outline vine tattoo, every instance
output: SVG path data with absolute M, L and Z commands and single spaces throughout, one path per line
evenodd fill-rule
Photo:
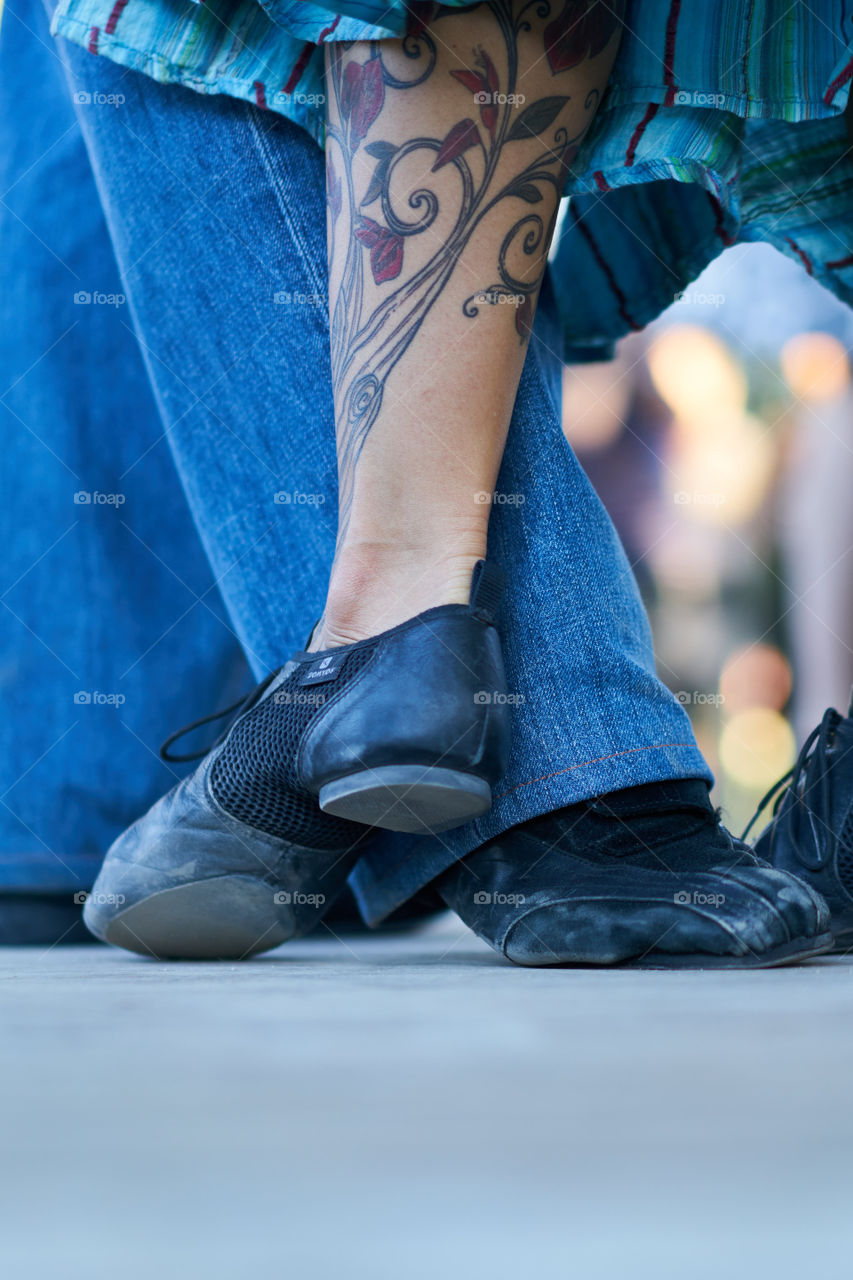
M 346 235 L 340 283 L 331 318 L 331 354 L 339 437 L 340 517 L 345 526 L 356 463 L 380 410 L 386 381 L 445 287 L 460 256 L 486 216 L 504 201 L 515 199 L 517 215 L 499 245 L 493 278 L 463 301 L 463 314 L 474 321 L 483 306 L 507 303 L 515 305 L 515 326 L 522 345 L 528 337 L 561 195 L 571 165 L 598 105 L 598 89 L 591 90 L 584 101 L 584 125 L 573 137 L 557 120 L 571 95 L 555 91 L 528 103 L 519 92 L 518 38 L 522 32 L 542 33 L 543 57 L 559 87 L 559 75 L 603 51 L 621 22 L 614 0 L 491 0 L 447 11 L 434 4 L 410 5 L 413 21 L 397 48 L 395 66 L 413 73 L 403 77 L 390 69 L 384 43 L 370 42 L 364 62 L 347 55 L 353 46 L 341 43 L 328 46 L 327 89 L 336 107 L 327 122 L 327 199 L 331 256 L 337 253 L 336 236 Z M 382 138 L 383 107 L 426 82 L 437 71 L 437 37 L 442 19 L 475 9 L 489 10 L 496 36 L 495 58 L 482 46 L 472 50 L 469 66 L 441 72 L 471 94 L 469 113 L 460 94 L 460 118 L 442 137 L 416 136 L 399 145 Z M 439 215 L 439 196 L 427 182 L 408 191 L 405 201 L 391 191 L 400 164 L 419 152 L 428 178 L 451 166 L 458 178 L 451 230 L 439 238 L 425 236 Z M 508 177 L 498 162 L 518 144 L 536 140 L 537 154 Z M 363 196 L 356 192 L 355 164 L 362 174 L 367 156 L 373 169 Z M 405 275 L 408 245 L 421 236 L 417 266 Z M 551 188 L 553 211 L 546 217 L 539 208 Z M 374 287 L 365 298 L 367 271 Z

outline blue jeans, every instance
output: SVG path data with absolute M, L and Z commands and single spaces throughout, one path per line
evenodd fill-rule
M 139 655 L 138 627 L 152 600 L 146 582 L 185 578 L 199 567 L 187 506 L 233 629 L 255 675 L 261 676 L 303 645 L 322 605 L 335 539 L 336 472 L 326 300 L 324 169 L 322 152 L 299 127 L 242 102 L 157 83 L 59 40 L 71 94 L 86 97 L 75 107 L 90 166 L 65 196 L 64 227 L 73 234 L 94 179 L 146 370 L 138 388 L 113 382 L 110 395 L 127 394 L 96 431 L 87 418 L 79 447 L 94 461 L 136 415 L 149 422 L 153 397 L 183 493 L 150 470 L 149 511 L 123 506 L 128 533 L 111 562 L 97 561 L 93 609 L 111 615 L 110 636 L 127 667 Z M 522 820 L 589 797 L 655 779 L 710 776 L 683 709 L 655 675 L 649 628 L 632 573 L 614 529 L 561 433 L 558 345 L 552 300 L 545 287 L 518 394 L 497 492 L 516 499 L 493 506 L 489 553 L 508 573 L 502 628 L 509 685 L 515 699 L 511 763 L 487 817 L 437 837 L 379 835 L 354 871 L 352 884 L 366 919 L 375 924 L 464 853 Z M 90 735 L 85 750 L 99 757 L 113 749 L 133 756 L 137 786 L 130 796 L 117 786 L 103 798 L 121 827 L 164 787 L 150 754 L 175 709 L 176 689 L 190 664 L 196 714 L 205 712 L 228 645 L 203 631 L 170 667 L 166 651 L 145 664 L 158 731 L 128 734 L 116 716 L 107 737 Z M 157 556 L 128 592 L 121 557 L 151 538 L 157 525 Z M 79 609 L 80 580 L 71 569 L 54 586 L 63 609 Z M 86 364 L 96 386 L 103 385 L 90 366 L 103 357 L 103 340 L 95 333 L 86 338 Z M 80 264 L 74 289 L 106 291 L 88 261 Z M 90 393 L 70 380 L 53 393 L 63 403 Z M 46 517 L 39 537 L 46 546 L 63 530 Z M 51 696 L 48 679 L 42 678 L 36 706 Z M 93 305 L 79 323 L 102 323 Z M 44 52 L 30 45 L 26 59 L 44 61 Z M 96 95 L 123 97 L 110 106 Z M 76 811 L 65 828 L 76 833 Z

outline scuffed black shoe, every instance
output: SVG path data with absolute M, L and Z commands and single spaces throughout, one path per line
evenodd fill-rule
M 830 707 L 806 741 L 795 765 L 763 799 L 744 836 L 776 795 L 772 819 L 755 843 L 756 853 L 780 870 L 791 871 L 814 887 L 827 900 L 831 913 L 831 925 L 837 948 L 845 950 L 853 946 L 853 696 L 846 717 Z
M 832 948 L 828 907 L 814 890 L 787 873 L 770 868 L 722 827 L 701 779 L 640 785 L 559 810 L 511 829 L 461 860 L 434 882 L 445 902 L 482 938 L 514 963 L 527 966 L 622 966 L 656 968 L 750 968 L 792 963 Z
M 508 715 L 502 659 L 493 611 L 501 584 L 479 563 L 469 605 L 441 605 L 367 641 L 319 653 L 301 653 L 257 687 L 226 732 L 194 771 L 113 842 L 85 908 L 85 924 L 99 939 L 140 953 L 171 958 L 244 958 L 311 931 L 338 896 L 373 826 L 406 831 L 442 830 L 482 813 L 491 803 L 490 784 L 504 772 L 508 747 Z

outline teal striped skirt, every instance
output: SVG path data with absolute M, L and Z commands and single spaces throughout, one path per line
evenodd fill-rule
M 570 361 L 607 358 L 620 335 L 643 327 L 671 303 L 723 247 L 742 241 L 770 242 L 849 304 L 853 304 L 853 169 L 847 111 L 853 67 L 853 0 L 627 0 L 622 41 L 608 90 L 591 129 L 568 172 L 565 194 L 569 198 L 548 267 L 562 322 L 564 359 Z M 267 0 L 59 0 L 51 31 L 162 82 L 177 82 L 201 93 L 225 93 L 292 119 L 323 145 L 323 42 L 397 38 L 439 6 L 362 0 L 317 4 Z M 598 0 L 564 0 L 593 19 Z

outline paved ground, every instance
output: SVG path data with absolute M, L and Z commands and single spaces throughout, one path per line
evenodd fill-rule
M 0 1253 L 8 1280 L 55 1277 L 241 1280 L 252 1275 L 383 1280 L 575 1276 L 590 1280 L 692 1280 L 839 1276 L 853 1268 L 853 965 L 840 959 L 745 975 L 529 971 L 512 968 L 450 923 L 416 935 L 303 942 L 242 966 L 156 963 L 100 948 L 0 951 L 0 998 L 3 1119 Z

